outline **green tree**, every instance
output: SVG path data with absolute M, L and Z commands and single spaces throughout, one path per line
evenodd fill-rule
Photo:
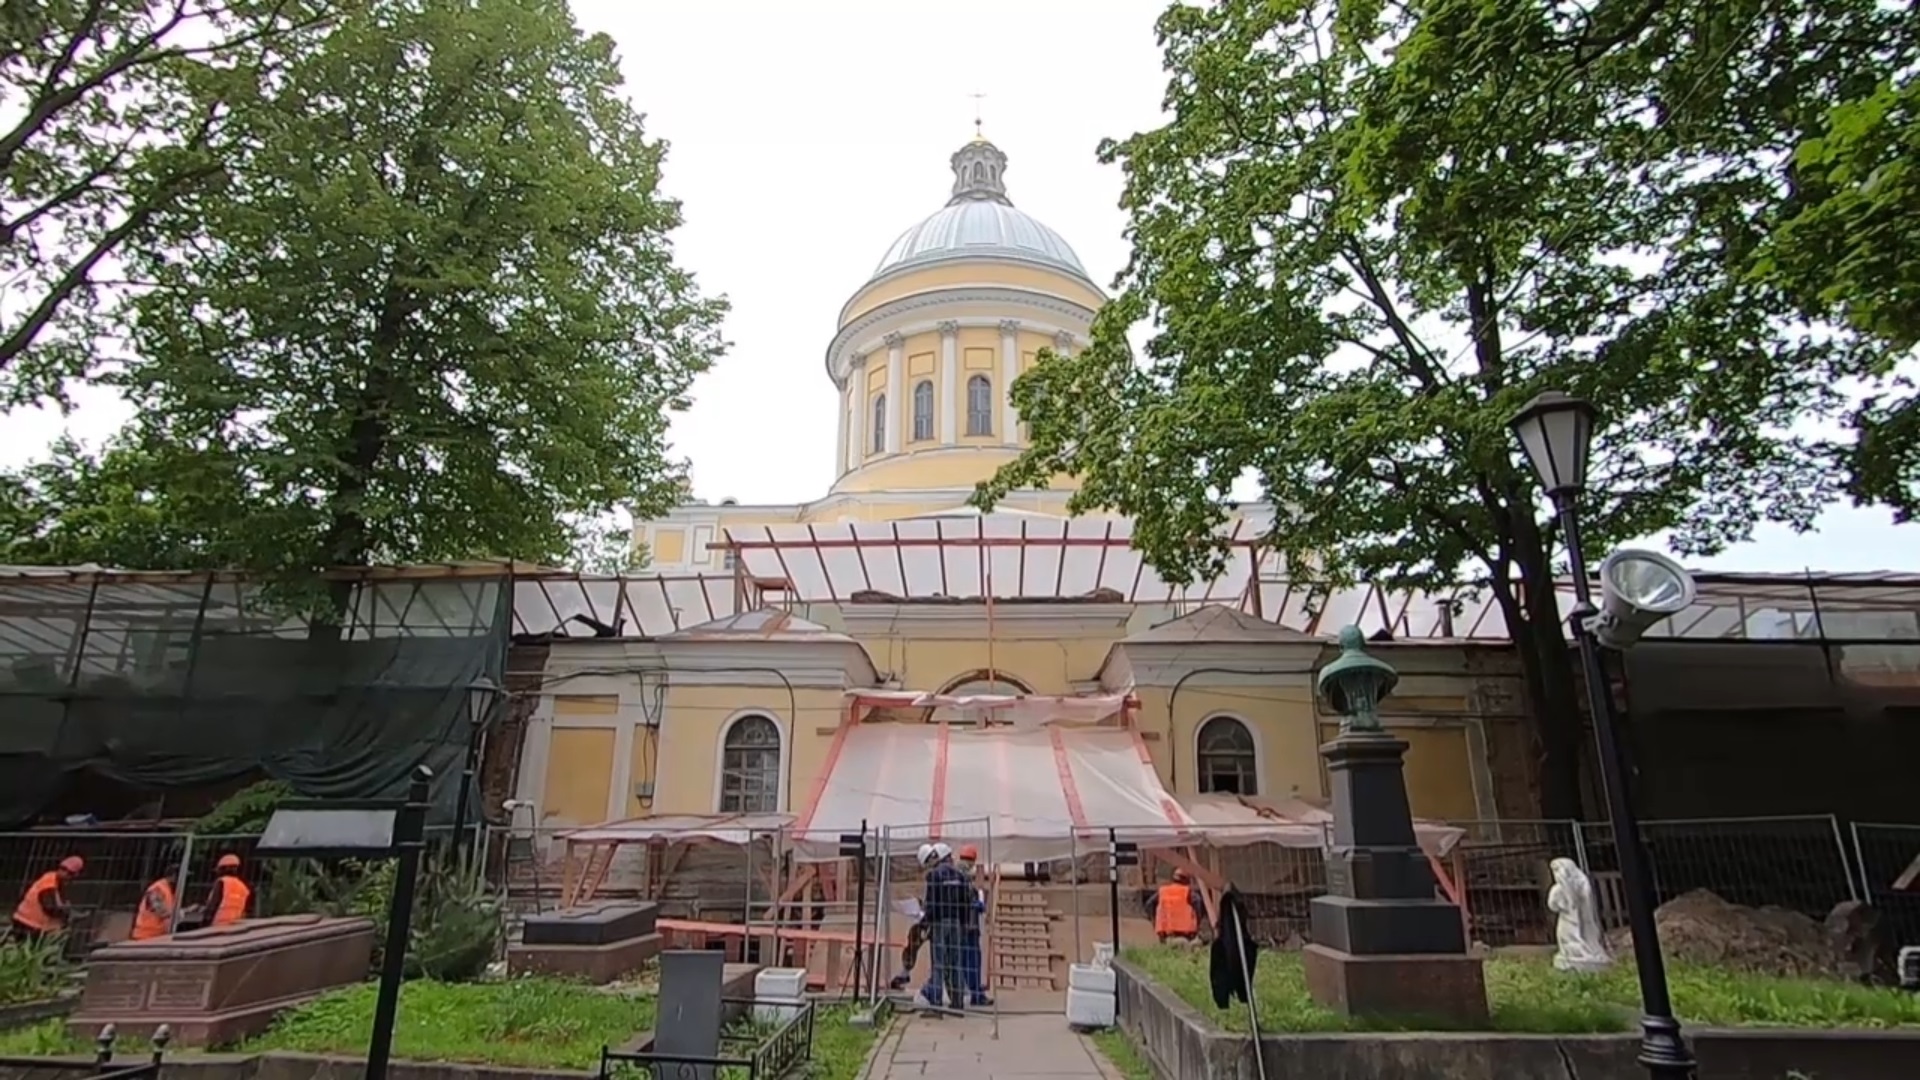
M 1728 269 L 1761 238 L 1751 202 L 1766 181 L 1727 122 L 1685 144 L 1666 135 L 1679 101 L 1659 89 L 1662 59 L 1685 51 L 1672 39 L 1650 43 L 1637 18 L 1661 19 L 1661 4 L 1601 5 L 1591 16 L 1562 5 L 1443 0 L 1414 9 L 1368 2 L 1225 0 L 1203 7 L 1176 4 L 1160 18 L 1170 122 L 1100 150 L 1123 167 L 1132 256 L 1083 353 L 1047 357 L 1014 387 L 1032 447 L 977 494 L 981 503 L 1063 471 L 1081 478 L 1075 509 L 1110 508 L 1134 517 L 1136 542 L 1163 573 L 1184 581 L 1219 570 L 1230 489 L 1251 475 L 1276 513 L 1266 542 L 1296 577 L 1423 588 L 1477 580 L 1496 600 L 1524 667 L 1542 764 L 1543 812 L 1557 818 L 1580 813 L 1581 706 L 1553 586 L 1557 533 L 1505 425 L 1532 394 L 1553 386 L 1589 398 L 1603 412 L 1583 514 L 1593 548 L 1670 529 L 1687 551 L 1706 552 L 1743 537 L 1763 518 L 1805 525 L 1834 492 L 1820 448 L 1791 433 L 1795 422 L 1842 408 L 1834 380 L 1864 362 L 1848 336 L 1783 331 L 1780 298 Z M 1143 320 L 1153 329 L 1138 360 L 1126 337 Z M 1602 43 L 1623 35 L 1637 44 L 1608 51 Z
M 1848 452 L 1851 491 L 1857 500 L 1889 505 L 1903 522 L 1920 515 L 1920 402 L 1897 362 L 1912 359 L 1920 342 L 1920 189 L 1920 79 L 1909 69 L 1903 76 L 1878 83 L 1871 92 L 1835 105 L 1822 129 L 1798 145 L 1795 155 L 1796 189 L 1756 266 L 1759 276 L 1786 287 L 1811 317 L 1841 317 L 1863 332 L 1887 341 L 1892 351 L 1883 381 L 1851 417 L 1858 438 Z M 1901 30 L 1910 46 L 1920 33 L 1909 26 Z
M 181 197 L 218 179 L 228 136 L 224 80 L 242 85 L 260 76 L 273 52 L 293 48 L 338 6 L 322 0 L 8 0 L 0 5 L 0 283 L 0 410 L 61 392 L 65 380 L 88 373 L 99 362 L 97 337 L 104 332 L 96 290 L 109 282 L 117 250 L 147 230 L 154 216 Z
M 720 354 L 723 301 L 702 296 L 668 244 L 680 210 L 657 192 L 664 149 L 623 99 L 611 41 L 579 32 L 562 0 L 369 0 L 337 20 L 249 99 L 231 101 L 230 124 L 245 133 L 218 188 L 193 192 L 153 218 L 157 241 L 129 249 L 126 259 L 151 286 L 131 306 L 132 359 L 114 380 L 139 410 L 131 427 L 88 468 L 137 476 L 92 507 L 103 530 L 132 527 L 150 512 L 166 528 L 166 544 L 80 535 L 63 519 L 50 529 L 57 550 L 152 551 L 298 579 L 323 566 L 496 557 L 560 563 L 573 551 L 579 523 L 618 506 L 652 514 L 672 501 L 680 470 L 665 454 L 668 415 L 685 407 L 688 384 Z

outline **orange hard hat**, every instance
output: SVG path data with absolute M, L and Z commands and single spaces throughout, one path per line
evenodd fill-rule
M 228 853 L 220 856 L 216 862 L 216 869 L 223 870 L 235 870 L 240 869 L 241 861 L 238 855 L 232 853 Z
M 70 855 L 61 860 L 59 868 L 72 875 L 79 875 L 84 869 L 84 860 L 76 855 Z
M 977 861 L 979 857 L 979 853 L 977 847 L 971 844 L 967 844 L 960 847 L 957 854 L 960 859 L 971 861 Z

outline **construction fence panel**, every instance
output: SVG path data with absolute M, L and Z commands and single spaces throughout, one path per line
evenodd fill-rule
M 1882 924 L 1888 940 L 1901 944 L 1920 943 L 1920 824 L 1852 823 L 1850 831 L 1861 896 L 1881 912 Z
M 920 825 L 887 827 L 881 830 L 880 848 L 884 858 L 880 938 L 887 944 L 882 961 L 889 988 L 912 996 L 923 1008 L 936 1001 L 951 1010 L 956 988 L 964 1009 L 990 1009 L 997 1024 L 999 991 L 1018 987 L 1043 974 L 1047 956 L 1034 957 L 1026 939 L 1031 935 L 1023 909 L 1017 917 L 1005 919 L 1008 891 L 999 880 L 991 819 L 980 817 Z M 957 931 L 950 937 L 937 923 L 924 922 L 929 868 L 921 866 L 917 856 L 922 845 L 946 844 L 957 857 L 970 852 L 976 856 L 973 879 L 980 910 L 977 932 Z
M 1584 869 L 1587 865 L 1580 827 L 1573 820 L 1465 820 L 1440 823 L 1436 832 L 1447 838 L 1449 846 L 1435 855 L 1436 876 L 1443 879 L 1442 894 L 1465 907 L 1469 940 L 1492 947 L 1550 945 L 1554 940 L 1555 918 L 1546 907 L 1546 894 L 1552 883 L 1550 867 L 1555 860 L 1567 859 Z
M 1748 907 L 1779 906 L 1822 920 L 1841 901 L 1860 898 L 1840 824 L 1834 815 L 1644 820 L 1640 829 L 1658 904 L 1697 890 L 1706 890 L 1731 903 Z M 1613 826 L 1609 823 L 1586 823 L 1580 834 L 1603 923 L 1610 929 L 1626 924 L 1626 905 Z

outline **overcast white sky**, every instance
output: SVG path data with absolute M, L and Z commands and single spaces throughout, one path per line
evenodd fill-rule
M 694 409 L 673 424 L 677 451 L 692 460 L 696 494 L 705 499 L 733 496 L 744 502 L 799 502 L 822 496 L 833 479 L 834 395 L 822 361 L 838 310 L 900 232 L 944 204 L 950 179 L 946 157 L 972 134 L 975 92 L 984 93 L 985 134 L 1009 154 L 1008 186 L 1014 202 L 1064 235 L 1097 282 L 1107 283 L 1126 259 L 1118 171 L 1095 162 L 1096 144 L 1158 123 L 1163 81 L 1152 26 L 1163 0 L 972 0 L 966 3 L 889 0 L 573 0 L 582 23 L 618 41 L 633 101 L 649 116 L 649 130 L 670 140 L 665 188 L 684 203 L 687 223 L 678 240 L 680 257 L 709 290 L 731 297 L 730 355 L 696 385 Z M 1854 570 L 1910 567 L 1918 527 L 1895 529 L 1884 511 L 1831 511 L 1816 534 L 1798 537 L 1780 528 L 1705 564 L 1723 569 Z M 25 459 L 61 429 L 60 418 L 31 412 L 8 418 L 24 437 L 0 444 L 0 460 Z M 126 414 L 120 403 L 89 396 L 71 426 L 90 440 L 111 431 Z

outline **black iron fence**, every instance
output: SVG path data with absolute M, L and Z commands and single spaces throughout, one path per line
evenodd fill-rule
M 115 1058 L 117 1031 L 113 1025 L 106 1025 L 96 1040 L 96 1050 L 91 1060 L 79 1058 L 25 1057 L 0 1056 L 0 1070 L 8 1075 L 40 1078 L 71 1077 L 75 1080 L 143 1080 L 160 1076 L 164 1062 L 164 1055 L 171 1038 L 170 1029 L 163 1024 L 153 1035 L 148 1052 L 137 1058 Z
M 616 1051 L 604 1046 L 597 1075 L 603 1080 L 635 1074 L 647 1080 L 781 1080 L 811 1061 L 817 1006 L 810 1001 L 793 1007 L 795 1012 L 769 1031 L 759 1024 L 744 1024 L 723 1032 L 719 1052 L 714 1055 L 679 1054 L 653 1051 Z M 723 999 L 725 1003 L 751 1007 L 752 1002 Z

